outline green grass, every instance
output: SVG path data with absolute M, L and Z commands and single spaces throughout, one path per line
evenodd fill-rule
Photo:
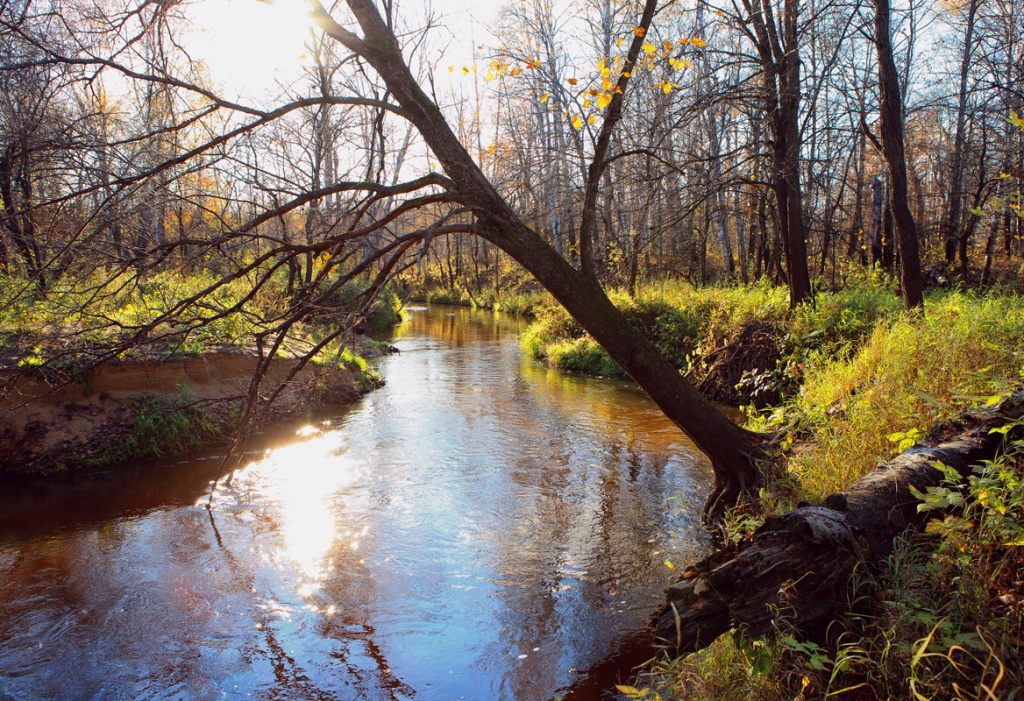
M 646 335 L 675 367 L 685 372 L 699 357 L 729 342 L 746 322 L 765 321 L 776 325 L 782 331 L 777 341 L 788 365 L 798 368 L 818 356 L 831 357 L 852 351 L 870 334 L 878 321 L 898 315 L 902 307 L 900 299 L 892 292 L 892 283 L 883 276 L 863 274 L 852 278 L 841 292 L 818 295 L 814 303 L 790 311 L 786 290 L 763 281 L 749 286 L 698 288 L 677 280 L 663 280 L 646 283 L 632 298 L 624 290 L 611 290 L 610 297 L 636 328 Z M 535 321 L 522 336 L 523 349 L 532 357 L 546 361 L 560 370 L 621 377 L 621 371 L 596 343 L 568 343 L 589 337 L 578 324 L 554 301 L 534 312 Z M 779 383 L 789 379 L 781 376 L 787 367 L 781 367 Z
M 133 341 L 121 357 L 129 357 L 142 351 L 177 357 L 193 356 L 225 346 L 251 347 L 256 334 L 271 331 L 293 313 L 284 269 L 263 280 L 256 274 L 226 280 L 212 271 L 198 269 L 107 276 L 99 272 L 83 279 L 67 278 L 42 297 L 26 294 L 24 282 L 12 276 L 0 276 L 0 354 L 7 365 L 47 365 L 71 369 L 110 348 L 116 348 Z M 337 327 L 342 318 L 361 303 L 362 287 L 349 283 L 327 298 L 318 300 L 317 311 L 290 328 L 289 337 L 305 340 L 319 336 Z M 369 331 L 383 331 L 401 321 L 401 300 L 392 290 L 384 289 L 378 294 L 359 328 Z
M 825 494 L 836 491 L 899 451 L 899 442 L 888 437 L 914 429 L 925 430 L 932 424 L 1015 386 L 1019 382 L 1024 346 L 1024 302 L 1016 296 L 989 296 L 957 292 L 929 296 L 924 318 L 901 314 L 879 323 L 859 346 L 834 356 L 816 355 L 809 361 L 801 391 L 787 409 L 788 419 L 813 436 L 812 450 L 790 460 L 790 469 L 809 494 Z
M 538 310 L 550 305 L 554 302 L 548 293 L 535 290 L 527 290 L 522 287 L 496 292 L 492 289 L 485 289 L 477 294 L 465 287 L 457 285 L 452 289 L 415 289 L 410 293 L 409 300 L 433 304 L 459 306 L 491 310 L 498 312 L 528 317 L 534 316 Z

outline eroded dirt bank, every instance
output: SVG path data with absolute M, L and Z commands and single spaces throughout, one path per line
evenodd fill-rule
M 255 356 L 241 351 L 218 351 L 191 358 L 158 360 L 150 359 L 106 363 L 71 379 L 29 368 L 0 370 L 0 472 L 44 472 L 73 469 L 117 460 L 127 446 L 134 446 L 142 421 L 149 421 L 149 431 L 161 431 L 159 420 L 171 412 L 182 412 L 187 421 L 178 421 L 176 427 L 205 433 L 204 439 L 213 440 L 229 431 L 247 390 L 257 363 Z M 274 405 L 273 419 L 348 403 L 376 386 L 373 380 L 356 368 L 325 370 L 309 366 L 287 384 Z M 285 380 L 295 361 L 281 357 L 272 362 L 263 386 L 273 388 Z

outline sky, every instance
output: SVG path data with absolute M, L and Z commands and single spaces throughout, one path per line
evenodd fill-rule
M 275 0 L 273 5 L 255 0 L 199 0 L 186 8 L 192 24 L 184 43 L 192 58 L 205 63 L 213 82 L 232 98 L 242 97 L 257 98 L 269 92 L 278 92 L 280 85 L 290 83 L 299 73 L 306 54 L 305 43 L 309 36 L 310 25 L 303 0 Z M 420 23 L 430 9 L 440 17 L 442 26 L 434 31 L 433 45 L 446 48 L 443 57 L 434 54 L 439 61 L 439 74 L 447 75 L 447 65 L 470 63 L 474 44 L 490 43 L 487 27 L 497 20 L 500 2 L 478 3 L 454 0 L 409 0 L 399 6 L 399 11 L 409 23 Z

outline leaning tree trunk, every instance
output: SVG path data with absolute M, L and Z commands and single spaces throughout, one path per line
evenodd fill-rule
M 530 272 L 567 310 L 711 460 L 716 482 L 705 508 L 706 517 L 715 517 L 743 493 L 751 493 L 760 480 L 756 462 L 760 455 L 757 436 L 732 422 L 703 398 L 611 302 L 596 279 L 573 268 L 556 250 L 523 222 L 491 184 L 457 138 L 438 107 L 424 93 L 404 61 L 395 35 L 384 21 L 371 0 L 347 0 L 366 38 L 358 37 L 336 23 L 320 6 L 313 14 L 325 32 L 362 57 L 377 71 L 408 120 L 415 126 L 446 171 L 453 184 L 452 193 L 478 218 L 481 236 L 503 250 Z
M 970 412 L 962 420 L 935 427 L 928 438 L 816 506 L 806 506 L 781 516 L 770 517 L 748 542 L 713 554 L 685 571 L 681 579 L 666 590 L 667 603 L 656 619 L 657 644 L 675 656 L 702 649 L 731 628 L 739 628 L 748 636 L 762 636 L 782 624 L 804 631 L 817 631 L 833 619 L 844 604 L 849 581 L 857 567 L 872 566 L 891 553 L 894 539 L 909 528 L 920 527 L 927 517 L 917 512 L 918 500 L 911 494 L 911 487 L 921 491 L 940 484 L 945 476 L 930 464 L 936 459 L 957 470 L 965 479 L 978 461 L 994 458 L 1005 437 L 990 431 L 1024 415 L 1024 393 L 1019 393 L 993 409 Z

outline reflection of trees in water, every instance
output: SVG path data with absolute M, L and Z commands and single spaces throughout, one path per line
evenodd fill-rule
M 18 677 L 27 684 L 18 697 L 49 699 L 146 695 L 156 689 L 174 689 L 193 698 L 208 698 L 220 689 L 220 668 L 212 671 L 206 653 L 217 650 L 217 640 L 226 622 L 217 620 L 216 598 L 229 584 L 216 567 L 200 576 L 192 563 L 211 548 L 208 525 L 198 509 L 105 523 L 96 527 L 57 534 L 24 544 L 12 566 L 0 568 L 4 586 L 0 587 L 0 677 L 10 682 L 1 686 L 12 691 Z
M 517 333 L 525 324 L 521 319 L 508 315 L 493 314 L 462 307 L 432 306 L 425 311 L 408 312 L 406 323 L 395 331 L 395 340 L 408 336 L 428 336 L 445 341 L 453 346 L 458 348 L 475 343 L 486 343 L 506 338 L 511 334 Z
M 382 651 L 374 640 L 375 628 L 358 615 L 366 612 L 366 607 L 350 605 L 355 601 L 372 601 L 376 599 L 374 592 L 356 593 L 366 587 L 373 588 L 372 579 L 359 575 L 360 558 L 347 544 L 336 541 L 324 558 L 328 564 L 321 577 L 320 588 L 305 608 L 292 605 L 290 612 L 313 620 L 301 621 L 294 633 L 286 630 L 288 626 L 274 618 L 275 611 L 265 603 L 277 600 L 273 595 L 258 592 L 257 578 L 227 547 L 223 548 L 225 559 L 256 601 L 264 603 L 251 609 L 257 633 L 249 639 L 243 649 L 243 657 L 250 666 L 257 667 L 259 659 L 266 659 L 273 671 L 273 682 L 261 684 L 261 691 L 270 699 L 352 699 L 382 701 L 409 697 L 415 692 L 396 677 Z M 258 511 L 257 520 L 264 522 L 252 530 L 270 532 L 279 530 L 272 509 Z M 287 651 L 297 640 L 304 650 L 312 653 L 302 663 Z M 318 633 L 318 639 L 302 641 L 302 631 L 307 625 Z M 264 565 L 256 552 L 250 566 L 258 568 Z M 347 690 L 339 697 L 339 687 Z M 342 604 L 328 609 L 335 602 Z
M 642 430 L 620 422 L 621 406 L 616 412 L 602 411 L 602 405 L 577 404 L 557 385 L 539 401 L 535 391 L 529 412 L 504 417 L 525 435 L 551 435 L 545 450 L 522 455 L 506 470 L 509 483 L 519 486 L 515 511 L 495 552 L 495 578 L 521 585 L 499 587 L 496 594 L 505 601 L 499 616 L 508 638 L 494 653 L 512 661 L 505 681 L 512 697 L 537 699 L 572 680 L 563 672 L 568 666 L 595 663 L 608 654 L 617 637 L 607 630 L 629 631 L 642 624 L 660 586 L 651 583 L 652 572 L 664 571 L 664 555 L 654 556 L 674 515 L 662 507 L 687 480 L 668 474 L 669 451 L 659 449 Z M 573 419 L 585 412 L 582 424 Z M 516 660 L 519 654 L 529 655 L 524 661 Z

